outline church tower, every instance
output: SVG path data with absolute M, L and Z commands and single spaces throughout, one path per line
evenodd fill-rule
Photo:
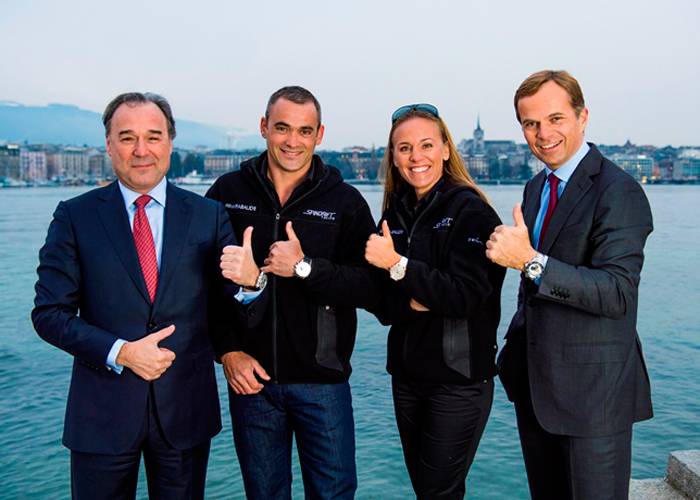
M 480 117 L 481 116 L 477 115 L 477 125 L 473 133 L 472 150 L 472 154 L 485 154 L 484 139 L 484 132 L 480 125 Z

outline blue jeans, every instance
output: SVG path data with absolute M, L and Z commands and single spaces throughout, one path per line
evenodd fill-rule
M 234 440 L 244 482 L 247 499 L 291 499 L 291 465 L 292 436 L 295 434 L 306 499 L 352 499 L 357 488 L 353 410 L 349 383 L 337 384 L 268 384 L 260 393 L 253 395 L 236 395 L 229 387 L 229 400 Z

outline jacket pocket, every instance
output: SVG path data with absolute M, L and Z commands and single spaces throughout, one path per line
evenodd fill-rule
M 338 358 L 337 349 L 337 335 L 338 337 L 336 313 L 332 306 L 319 306 L 317 310 L 317 344 L 315 356 L 316 362 L 323 367 L 339 371 L 343 371 L 343 366 Z
M 471 351 L 468 323 L 466 319 L 443 318 L 443 336 L 442 340 L 443 356 L 445 362 L 448 367 L 467 378 L 471 378 L 470 349 Z

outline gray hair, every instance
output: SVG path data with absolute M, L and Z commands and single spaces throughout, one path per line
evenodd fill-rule
M 133 107 L 140 104 L 153 103 L 162 111 L 166 119 L 168 132 L 170 139 L 174 139 L 176 135 L 175 121 L 173 117 L 170 105 L 165 98 L 157 94 L 148 92 L 144 93 L 136 92 L 123 93 L 114 98 L 107 106 L 103 114 L 102 119 L 105 129 L 105 135 L 109 136 L 111 128 L 111 121 L 116 110 L 123 104 Z

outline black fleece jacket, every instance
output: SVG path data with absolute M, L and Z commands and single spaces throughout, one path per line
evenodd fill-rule
M 382 218 L 388 222 L 397 252 L 408 258 L 406 276 L 396 283 L 385 274 L 382 281 L 382 300 L 375 313 L 382 323 L 392 325 L 389 333 L 387 369 L 393 376 L 405 381 L 465 384 L 495 376 L 496 332 L 500 317 L 500 295 L 505 269 L 490 262 L 485 255 L 485 244 L 493 230 L 501 222 L 494 210 L 471 189 L 441 180 L 415 209 L 415 195 L 408 193 L 393 196 Z M 428 308 L 430 312 L 418 312 L 408 307 L 411 297 Z
M 344 182 L 337 168 L 325 165 L 318 156 L 314 156 L 308 177 L 293 193 L 283 207 L 267 175 L 267 152 L 243 163 L 240 170 L 220 176 L 206 195 L 225 204 L 237 239 L 241 241 L 246 226 L 253 226 L 252 244 L 255 261 L 261 268 L 273 242 L 287 239 L 285 227 L 287 221 L 291 221 L 305 255 L 312 259 L 312 272 L 306 279 L 269 276 L 267 287 L 268 298 L 259 304 L 265 308 L 260 324 L 251 329 L 240 324 L 217 353 L 219 357 L 227 352 L 241 350 L 254 357 L 277 383 L 332 383 L 346 381 L 351 373 L 350 359 L 354 346 L 357 322 L 355 307 L 366 307 L 376 302 L 378 298 L 371 270 L 364 260 L 365 243 L 375 228 L 369 207 L 360 192 Z M 255 302 L 248 307 L 255 313 Z

